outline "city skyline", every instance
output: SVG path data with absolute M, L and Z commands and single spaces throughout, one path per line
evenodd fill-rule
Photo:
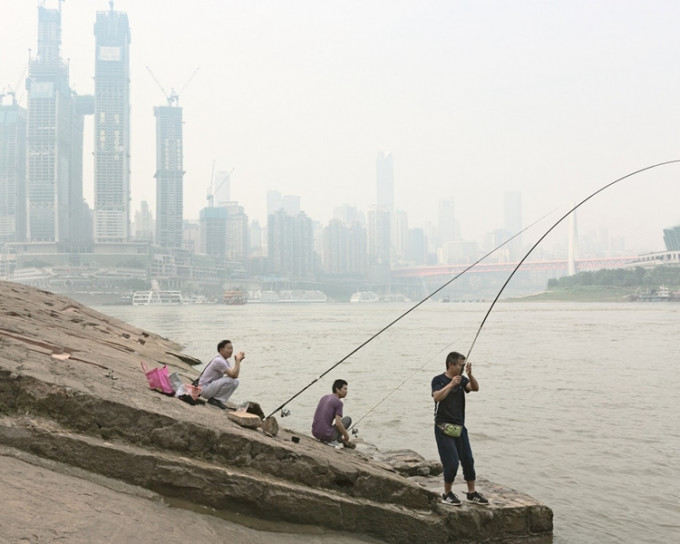
M 266 192 L 298 195 L 308 216 L 327 225 L 334 207 L 347 203 L 367 212 L 375 202 L 375 156 L 380 150 L 393 154 L 395 208 L 407 211 L 411 228 L 435 222 L 439 200 L 454 198 L 462 238 L 478 240 L 503 224 L 503 193 L 522 192 L 524 225 L 554 209 L 564 210 L 613 179 L 653 163 L 675 158 L 680 152 L 680 107 L 675 100 L 680 82 L 671 54 L 680 44 L 671 22 L 680 10 L 673 2 L 620 3 L 617 10 L 579 2 L 537 6 L 527 2 L 513 3 L 512 8 L 496 1 L 469 4 L 395 2 L 386 11 L 379 1 L 335 7 L 306 2 L 293 6 L 280 2 L 263 2 L 260 6 L 204 1 L 189 22 L 185 16 L 189 4 L 181 1 L 159 9 L 124 0 L 116 0 L 114 10 L 127 13 L 131 23 L 132 211 L 145 199 L 156 214 L 153 108 L 163 104 L 166 98 L 145 69 L 148 65 L 166 89 L 178 89 L 183 110 L 185 151 L 184 217 L 194 220 L 205 205 L 212 170 L 231 171 L 231 198 L 241 204 L 250 218 L 266 224 Z M 580 233 L 606 228 L 613 237 L 625 236 L 631 249 L 655 250 L 663 247 L 662 230 L 679 222 L 677 168 L 666 167 L 621 185 L 581 209 Z M 80 95 L 93 94 L 96 13 L 110 8 L 107 1 L 70 0 L 62 5 L 62 55 L 68 62 L 72 86 Z M 11 86 L 21 100 L 27 97 L 20 84 L 29 49 L 36 51 L 37 2 L 6 0 L 2 7 L 0 88 Z M 86 118 L 84 192 L 93 209 L 92 127 Z M 187 87 L 183 88 L 197 68 L 201 68 Z

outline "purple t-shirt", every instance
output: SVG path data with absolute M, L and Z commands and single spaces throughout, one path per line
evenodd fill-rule
M 331 441 L 333 438 L 334 423 L 336 415 L 342 417 L 343 411 L 343 404 L 339 398 L 334 394 L 327 394 L 321 398 L 318 404 L 314 415 L 312 427 L 312 433 L 315 438 L 324 441 Z
M 210 362 L 200 377 L 199 385 L 204 386 L 220 378 L 224 377 L 224 373 L 231 368 L 231 366 L 228 361 L 223 358 L 219 353 Z

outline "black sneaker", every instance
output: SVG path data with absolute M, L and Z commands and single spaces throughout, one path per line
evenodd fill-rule
M 481 505 L 488 505 L 489 501 L 482 495 L 479 492 L 476 491 L 469 493 L 468 491 L 467 496 L 467 501 L 475 503 Z
M 442 495 L 442 502 L 446 504 L 456 506 L 460 506 L 461 502 L 456 495 L 451 492 L 447 493 Z
M 222 409 L 227 409 L 227 406 L 221 401 L 215 398 L 210 398 L 206 401 L 210 404 L 216 406 Z

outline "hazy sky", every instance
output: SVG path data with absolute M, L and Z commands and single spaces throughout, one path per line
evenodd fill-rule
M 205 201 L 214 161 L 218 170 L 233 170 L 230 196 L 244 205 L 250 217 L 266 223 L 266 190 L 300 195 L 303 210 L 326 225 L 334 207 L 346 202 L 366 211 L 376 200 L 376 156 L 380 149 L 394 153 L 395 204 L 409 213 L 410 227 L 437 221 L 437 202 L 443 198 L 454 198 L 463 236 L 472 240 L 501 225 L 503 192 L 522 191 L 525 225 L 555 207 L 563 211 L 601 186 L 636 169 L 680 157 L 680 4 L 677 0 L 425 1 L 115 0 L 114 9 L 127 12 L 131 23 L 132 183 L 133 212 L 146 199 L 155 213 L 155 130 L 153 108 L 166 100 L 146 69 L 148 65 L 166 90 L 180 90 L 196 69 L 200 69 L 179 96 L 184 118 L 185 218 L 196 218 Z M 662 250 L 662 228 L 680 223 L 680 165 L 671 165 L 618 184 L 584 206 L 579 216 L 580 232 L 607 227 L 611 236 L 625 236 L 630 249 Z M 106 0 L 66 0 L 62 5 L 62 56 L 70 61 L 71 84 L 80 95 L 93 93 L 95 13 L 109 9 Z M 25 74 L 29 49 L 37 49 L 37 0 L 0 0 L 0 89 L 16 85 Z M 92 205 L 92 118 L 88 118 L 85 172 L 86 199 Z M 22 84 L 16 95 L 27 102 Z M 46 0 L 46 7 L 56 7 L 57 0 Z

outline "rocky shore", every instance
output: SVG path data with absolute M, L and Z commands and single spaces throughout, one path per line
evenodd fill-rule
M 232 542 L 372 542 L 407 543 L 552 542 L 552 510 L 521 493 L 487 482 L 479 482 L 492 502 L 490 506 L 465 505 L 455 508 L 439 503 L 440 464 L 426 461 L 412 452 L 380 452 L 363 443 L 355 450 L 331 448 L 307 436 L 280 429 L 275 434 L 241 426 L 216 407 L 205 404 L 193 406 L 149 389 L 139 362 L 143 360 L 151 367 L 166 365 L 187 383 L 198 375 L 193 367 L 200 362 L 171 340 L 118 321 L 65 297 L 0 281 L 0 474 L 0 490 L 6 498 L 0 532 L 17 542 L 127 542 L 133 538 L 143 542 L 169 542 L 211 538 Z

